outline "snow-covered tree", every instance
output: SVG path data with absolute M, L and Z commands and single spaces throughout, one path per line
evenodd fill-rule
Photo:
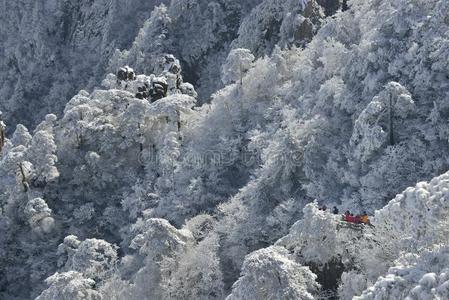
M 289 258 L 288 250 L 278 247 L 271 247 L 254 252 L 246 257 L 242 269 L 242 277 L 234 284 L 232 292 L 226 299 L 228 300 L 251 299 L 314 299 L 319 286 L 316 282 L 316 275 L 311 272 L 307 267 L 304 267 Z
M 33 172 L 33 176 L 32 180 L 35 185 L 40 185 L 54 181 L 59 177 L 59 173 L 56 167 L 57 160 L 57 156 L 55 155 L 57 148 L 54 138 L 53 131 L 53 124 L 56 120 L 56 115 L 47 115 L 46 120 L 37 127 L 27 151 L 27 155 L 32 164 Z
M 157 298 L 162 299 L 164 292 L 162 284 L 167 271 L 169 275 L 170 270 L 163 270 L 163 264 L 164 260 L 169 259 L 184 251 L 191 238 L 190 232 L 186 231 L 178 230 L 167 221 L 162 219 L 150 219 L 136 223 L 134 230 L 141 233 L 136 235 L 132 241 L 130 247 L 136 250 L 143 258 L 143 265 L 133 276 L 134 285 L 130 287 L 134 299 L 150 299 Z M 131 256 L 127 261 L 131 262 Z
M 49 234 L 53 228 L 55 221 L 52 217 L 52 213 L 48 206 L 43 199 L 37 198 L 29 201 L 26 206 L 24 212 L 33 231 L 39 234 Z
M 160 56 L 171 49 L 170 40 L 170 34 L 169 27 L 171 22 L 171 18 L 168 14 L 167 8 L 163 3 L 159 6 L 154 8 L 149 19 L 146 20 L 136 37 L 131 48 L 122 52 L 117 49 L 109 62 L 109 71 L 114 72 L 114 73 L 121 67 L 125 65 L 131 65 L 137 72 L 142 73 L 149 74 L 153 73 L 157 66 L 157 62 Z
M 248 49 L 242 49 L 238 48 L 240 49 L 235 49 L 231 50 L 225 64 L 223 65 L 222 76 L 222 81 L 226 84 L 231 83 L 238 82 L 243 86 L 243 78 L 246 72 L 250 69 L 255 58 Z
M 309 42 L 322 25 L 324 17 L 323 7 L 326 7 L 337 1 L 295 0 L 279 1 L 280 0 L 271 1 L 265 0 L 252 10 L 243 20 L 238 32 L 238 38 L 233 41 L 233 48 L 245 48 L 249 49 L 258 57 L 272 53 L 277 45 L 282 47 L 299 46 L 304 46 Z
M 410 131 L 399 128 L 395 133 L 396 122 L 398 127 L 402 127 L 401 119 L 407 118 L 414 108 L 414 103 L 409 92 L 402 86 L 398 83 L 394 82 L 389 82 L 383 91 L 380 95 L 375 97 L 362 112 L 355 122 L 354 131 L 351 138 L 351 143 L 354 148 L 354 155 L 363 162 L 369 159 L 371 155 L 381 148 L 387 145 L 391 146 L 403 139 L 408 137 L 396 136 L 400 131 L 404 135 Z
M 164 293 L 164 299 L 223 299 L 224 291 L 223 292 L 224 285 L 220 267 L 219 258 L 217 257 L 219 244 L 217 235 L 210 235 L 195 246 L 188 249 L 178 257 L 170 259 L 164 262 L 163 267 L 169 275 L 163 279 L 162 285 Z
M 448 285 L 449 283 L 447 263 L 448 261 L 448 249 L 447 245 L 437 245 L 429 249 L 418 255 L 411 253 L 403 253 L 394 264 L 385 276 L 381 276 L 373 286 L 363 292 L 361 296 L 353 298 L 358 300 L 367 299 L 376 299 L 383 298 L 388 299 L 392 298 L 401 299 L 444 299 L 449 297 Z
M 83 277 L 84 274 L 73 271 L 62 273 L 57 273 L 48 278 L 45 282 L 50 286 L 40 294 L 36 299 L 41 300 L 73 299 L 94 300 L 99 300 L 103 299 L 100 293 L 94 289 L 95 284 L 94 280 Z
M 76 271 L 82 273 L 84 277 L 96 280 L 103 279 L 111 275 L 115 268 L 117 259 L 117 248 L 114 246 L 103 240 L 93 239 L 87 239 L 81 242 L 77 238 L 76 236 L 69 236 L 65 238 L 63 243 L 58 246 L 59 263 L 64 265 L 64 269 L 68 271 Z

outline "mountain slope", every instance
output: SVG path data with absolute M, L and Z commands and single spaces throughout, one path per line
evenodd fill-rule
M 0 161 L 0 265 L 0 296 L 9 299 L 46 299 L 71 297 L 74 286 L 89 299 L 101 297 L 109 299 L 243 299 L 258 290 L 261 297 L 314 298 L 338 294 L 343 299 L 359 296 L 368 300 L 384 293 L 390 297 L 444 296 L 447 213 L 445 208 L 448 137 L 449 20 L 447 0 L 352 0 L 351 9 L 326 18 L 318 2 L 248 2 L 248 7 L 233 1 L 207 3 L 173 1 L 169 7 L 158 6 L 135 37 L 125 27 L 113 33 L 135 40 L 129 50 L 103 56 L 101 66 L 113 72 L 91 81 L 92 91 L 81 90 L 67 103 L 60 119 L 49 113 L 32 132 L 20 124 L 5 142 Z M 316 202 L 358 213 L 367 210 L 375 227 L 350 226 L 328 212 L 318 211 Z M 209 103 L 204 103 L 191 84 L 182 81 L 196 77 L 195 82 L 214 92 Z M 123 81 L 114 74 L 123 64 L 137 65 L 137 73 Z M 303 24 L 312 26 L 313 37 L 307 45 L 293 33 Z M 248 33 L 257 26 L 273 28 L 265 41 L 262 28 L 253 37 Z M 29 78 L 27 83 L 48 89 L 48 84 Z M 180 36 L 192 31 L 205 33 L 198 37 Z M 181 61 L 164 53 L 171 48 Z M 440 262 L 433 267 L 428 262 L 435 258 Z M 102 20 L 96 13 L 91 21 Z M 23 4 L 19 9 L 32 9 Z
M 15 125 L 20 123 L 35 126 L 48 113 L 60 114 L 68 100 L 81 89 L 97 85 L 104 76 L 107 63 L 116 48 L 122 49 L 130 46 L 133 38 L 156 4 L 162 3 L 158 0 L 152 1 L 131 0 L 127 1 L 106 1 L 102 0 L 90 1 L 61 1 L 47 0 L 39 2 L 24 0 L 4 3 L 0 15 L 0 36 L 2 36 L 3 46 L 0 55 L 0 107 L 9 123 Z
M 171 1 L 158 0 L 146 1 L 139 0 L 119 1 L 96 0 L 92 1 L 60 1 L 48 0 L 38 3 L 25 0 L 12 3 L 4 2 L 0 16 L 0 35 L 5 44 L 0 53 L 0 107 L 9 123 L 14 126 L 20 123 L 30 127 L 36 126 L 47 113 L 61 114 L 65 104 L 81 89 L 91 90 L 98 85 L 108 72 L 116 72 L 118 68 L 127 63 L 141 73 L 152 73 L 154 62 L 145 57 L 157 58 L 157 53 L 172 53 L 181 60 L 187 80 L 197 85 L 201 102 L 209 102 L 210 95 L 223 86 L 220 80 L 220 66 L 224 61 L 233 41 L 239 34 L 239 29 L 245 18 L 262 1 L 209 1 L 197 0 L 188 2 L 175 0 Z M 296 17 L 301 16 L 300 4 L 293 1 L 289 6 L 294 8 Z M 261 30 L 274 30 L 273 35 L 278 35 L 279 28 L 268 23 Z M 340 0 L 332 0 L 321 5 L 338 7 Z M 160 7 L 151 15 L 154 8 L 161 3 L 168 5 Z M 315 24 L 323 16 L 318 13 L 315 17 Z M 294 26 L 300 26 L 302 22 L 313 16 L 308 16 Z M 268 49 L 259 55 L 267 54 L 272 49 Z M 320 6 L 313 4 L 319 10 Z

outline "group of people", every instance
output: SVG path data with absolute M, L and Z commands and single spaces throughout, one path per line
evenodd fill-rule
M 371 225 L 368 214 L 367 214 L 365 210 L 362 214 L 356 215 L 352 214 L 348 209 L 342 216 L 342 220 L 350 223 Z M 339 211 L 337 207 L 335 205 L 332 210 L 332 214 L 338 215 Z M 327 209 L 326 205 L 324 205 L 319 208 L 319 210 L 326 211 Z
M 370 224 L 370 222 L 368 214 L 364 211 L 362 214 L 356 215 L 354 216 L 348 209 L 343 216 L 343 220 L 350 223 L 371 225 Z

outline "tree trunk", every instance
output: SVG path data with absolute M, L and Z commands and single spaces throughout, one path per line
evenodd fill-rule
M 389 143 L 390 145 L 394 145 L 395 144 L 394 133 L 394 126 L 393 122 L 394 114 L 393 99 L 391 98 L 393 98 L 392 94 L 390 94 L 389 101 Z
M 243 86 L 243 72 L 242 63 L 240 62 L 239 70 L 240 72 L 240 86 Z
M 5 131 L 2 125 L 0 123 L 0 152 L 1 152 L 5 143 Z
M 139 133 L 138 132 L 139 138 L 139 152 L 142 153 L 143 151 L 143 145 L 141 141 L 142 134 L 141 131 L 141 127 L 140 123 L 138 123 L 138 127 Z
M 29 187 L 25 173 L 23 167 L 22 163 L 20 163 L 19 166 L 22 178 L 22 183 L 24 190 L 24 192 L 28 192 L 29 188 Z

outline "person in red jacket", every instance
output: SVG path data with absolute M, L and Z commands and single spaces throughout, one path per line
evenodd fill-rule
M 348 209 L 343 216 L 343 220 L 349 222 L 348 220 L 350 216 L 350 212 Z
M 346 211 L 344 217 L 344 221 L 351 223 L 353 223 L 357 224 L 361 222 L 361 221 L 359 216 L 355 216 L 348 211 Z

